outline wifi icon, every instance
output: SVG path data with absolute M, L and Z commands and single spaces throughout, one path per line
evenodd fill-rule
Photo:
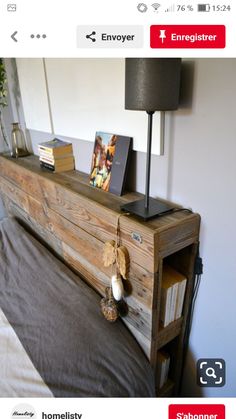
M 159 7 L 160 9 L 161 4 L 157 3 L 153 3 L 151 6 L 153 7 L 155 12 L 158 12 Z

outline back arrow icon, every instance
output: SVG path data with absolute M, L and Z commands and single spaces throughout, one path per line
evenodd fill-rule
M 15 31 L 11 36 L 11 38 L 12 38 L 14 42 L 18 42 L 18 41 L 15 37 L 18 32 L 19 31 Z

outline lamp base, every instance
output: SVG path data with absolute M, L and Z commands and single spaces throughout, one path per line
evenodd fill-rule
M 149 198 L 149 209 L 145 208 L 145 201 L 144 199 L 136 201 L 126 204 L 121 207 L 122 210 L 136 215 L 142 218 L 146 221 L 157 216 L 161 215 L 174 209 L 174 207 L 170 205 L 166 204 L 161 201 L 151 198 Z

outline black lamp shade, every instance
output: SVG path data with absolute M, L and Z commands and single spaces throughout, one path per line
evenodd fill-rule
M 143 110 L 148 112 L 174 110 L 178 108 L 179 99 L 181 64 L 181 58 L 126 58 L 125 79 L 125 109 L 132 110 Z

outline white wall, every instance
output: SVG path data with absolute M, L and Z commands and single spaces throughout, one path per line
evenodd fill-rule
M 125 59 L 81 59 L 77 58 L 71 59 L 27 59 L 17 58 L 18 74 L 25 114 L 26 128 L 55 133 L 59 135 L 94 142 L 96 131 L 100 131 L 133 137 L 133 150 L 146 151 L 147 123 L 147 116 L 145 112 L 124 110 L 125 80 Z M 160 132 L 159 127 L 160 113 L 156 112 L 154 119 L 153 135 L 155 139 L 152 152 L 160 155 Z
M 51 132 L 52 128 L 48 100 L 47 88 L 44 71 L 44 64 L 43 59 L 39 58 L 22 59 L 18 58 L 16 61 L 18 75 L 20 86 L 21 96 L 24 108 L 25 123 L 27 128 L 36 129 L 43 131 Z
M 184 377 L 183 396 L 235 396 L 236 392 L 236 328 L 235 324 L 236 314 L 236 258 L 235 254 L 236 220 L 236 59 L 193 59 L 194 68 L 192 106 L 167 114 L 166 119 L 165 156 L 152 156 L 151 190 L 152 196 L 161 196 L 186 207 L 190 207 L 201 215 L 200 250 L 204 265 L 204 271 L 195 310 L 190 341 L 190 347 Z M 196 361 L 200 358 L 225 358 L 227 368 L 226 385 L 221 388 L 200 389 L 196 384 Z M 136 190 L 144 192 L 144 179 L 141 175 L 145 168 L 145 155 L 137 152 L 136 161 Z
M 236 195 L 235 191 L 236 167 L 236 59 L 196 59 L 195 68 L 193 104 L 190 111 L 179 111 L 175 113 L 169 147 L 170 171 L 168 198 L 185 206 L 190 206 L 201 215 L 201 253 L 204 264 L 204 272 L 197 302 L 190 343 L 190 348 L 195 359 L 208 357 L 225 359 L 227 367 L 227 383 L 225 387 L 216 389 L 209 388 L 204 391 L 205 396 L 235 396 L 236 392 L 236 328 L 235 324 L 236 314 L 236 262 L 235 249 L 236 227 Z M 188 380 L 188 371 L 186 368 L 185 391 L 187 395 L 189 387 L 196 394 L 197 390 L 193 376 Z

